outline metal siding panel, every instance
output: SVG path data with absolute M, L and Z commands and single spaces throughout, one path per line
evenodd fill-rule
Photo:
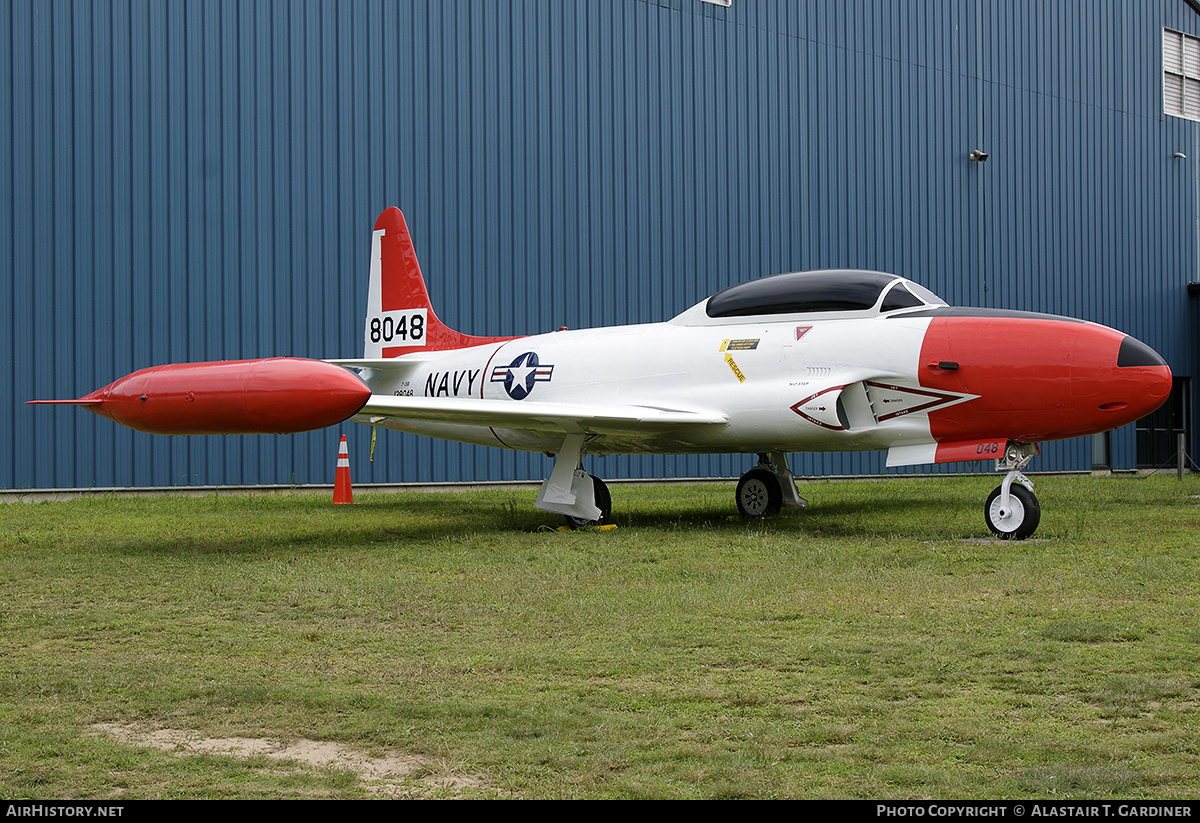
M 122 42 L 118 48 L 128 56 L 128 71 L 125 80 L 129 101 L 128 116 L 121 118 L 121 139 L 128 153 L 128 205 L 125 219 L 129 246 L 130 314 L 133 325 L 130 356 L 134 363 L 152 364 L 156 328 L 152 286 L 138 281 L 138 273 L 151 270 L 151 251 L 154 212 L 151 203 L 153 137 L 149 122 L 152 71 L 146 46 L 150 38 L 151 6 L 143 4 L 129 4 L 116 18 L 129 20 L 128 30 L 124 30 L 114 22 L 113 35 Z M 154 458 L 153 440 L 146 439 L 133 442 L 129 453 L 132 466 L 145 466 L 141 473 L 151 483 L 166 484 L 167 476 Z M 78 385 L 101 386 L 119 377 L 110 360 L 102 364 L 97 362 L 90 375 L 75 374 Z M 100 328 L 104 312 L 98 304 L 93 312 L 94 328 Z
M 61 298 L 57 309 L 65 316 L 81 318 L 64 329 L 63 348 L 53 353 L 57 362 L 69 362 L 78 378 L 95 380 L 91 338 L 96 329 L 110 330 L 113 319 L 111 294 L 105 292 L 96 301 L 89 275 L 96 257 L 93 237 L 111 238 L 115 232 L 96 224 L 111 219 L 113 213 L 108 209 L 91 210 L 96 198 L 91 171 L 95 166 L 106 167 L 102 157 L 112 129 L 102 127 L 93 117 L 92 97 L 104 100 L 111 96 L 106 70 L 112 66 L 112 55 L 106 52 L 106 35 L 111 28 L 101 10 L 78 6 L 71 8 L 70 23 L 61 28 L 70 35 L 65 45 L 73 50 L 73 61 L 56 86 L 62 91 L 57 95 L 71 113 L 54 126 L 58 132 L 55 151 L 72 158 L 68 199 L 56 208 L 64 227 L 61 258 L 55 265 L 61 279 L 55 289 Z M 82 476 L 95 476 L 95 450 L 82 447 L 93 422 L 74 415 L 67 430 L 66 442 L 74 446 L 55 455 L 61 461 L 55 471 L 59 482 L 67 481 L 77 472 Z M 94 80 L 93 94 L 71 94 L 70 90 L 87 87 L 89 80 Z M 100 185 L 111 190 L 112 180 L 99 180 Z M 86 156 L 90 145 L 98 163 Z M 92 32 L 98 40 L 93 57 Z M 108 113 L 100 106 L 100 117 Z M 117 329 L 111 329 L 115 343 Z
M 0 316 L 15 319 L 12 282 L 13 278 L 12 203 L 11 194 L 14 190 L 12 172 L 13 159 L 12 150 L 13 146 L 12 131 L 13 90 L 6 84 L 0 87 L 0 192 L 10 194 L 8 198 L 0 197 Z M 12 7 L 7 4 L 0 8 L 0 64 L 12 67 L 14 63 Z M 13 338 L 16 332 L 16 323 L 10 321 L 6 332 L 0 335 L 0 362 L 13 363 Z M 0 415 L 0 442 L 15 443 L 15 421 L 13 415 Z M 7 461 L 0 460 L 0 487 L 13 482 L 13 456 Z M 0 394 L 13 399 L 13 371 L 11 367 L 6 374 L 0 375 Z
M 56 315 L 53 299 L 54 243 L 34 232 L 34 227 L 55 223 L 53 191 L 53 154 L 40 149 L 38 138 L 44 140 L 54 134 L 49 108 L 54 96 L 51 44 L 54 38 L 51 22 L 53 6 L 46 4 L 36 6 L 32 12 L 30 74 L 31 95 L 27 107 L 30 130 L 24 150 L 31 167 L 24 204 L 30 207 L 22 228 L 32 241 L 22 261 L 29 276 L 27 304 L 32 320 L 28 333 L 31 344 L 17 362 L 32 364 L 54 353 L 53 331 Z M 60 482 L 53 471 L 55 449 L 57 444 L 56 429 L 48 426 L 46 417 L 29 416 L 34 420 L 32 443 L 45 444 L 33 461 L 33 485 L 52 486 Z M 66 415 L 52 414 L 49 423 L 67 423 Z
M 45 271 L 38 284 L 43 289 L 42 298 L 50 311 L 74 318 L 77 310 L 70 278 L 74 270 L 70 239 L 76 216 L 74 212 L 73 162 L 76 158 L 71 139 L 72 119 L 70 86 L 73 69 L 73 44 L 69 36 L 72 6 L 63 0 L 50 5 L 50 26 L 53 36 L 49 45 L 49 95 L 43 117 L 56 158 L 67 158 L 64 162 L 47 161 L 44 186 L 48 189 L 45 205 L 50 220 L 60 224 L 65 230 L 52 246 Z M 56 324 L 42 351 L 58 362 L 69 362 L 73 352 L 73 339 L 77 324 Z M 56 443 L 51 450 L 53 457 L 52 475 L 58 484 L 71 470 L 72 450 Z
M 144 179 L 134 202 L 142 205 L 130 221 L 142 224 L 136 230 L 142 252 L 141 263 L 132 274 L 138 284 L 137 291 L 145 296 L 143 323 L 150 329 L 142 348 L 134 352 L 134 367 L 162 364 L 171 361 L 170 339 L 166 330 L 170 328 L 171 284 L 168 234 L 170 193 L 168 134 L 168 117 L 154 115 L 167 111 L 168 100 L 166 12 L 161 4 L 146 4 L 145 9 L 145 29 L 131 41 L 134 88 L 144 88 L 144 97 L 131 93 L 132 106 L 129 113 L 134 144 L 131 148 L 140 161 L 133 166 L 144 171 Z M 151 485 L 162 486 L 172 484 L 171 443 L 160 438 L 131 438 L 129 446 L 133 464 L 144 467 L 143 474 Z M 109 362 L 110 373 L 97 377 L 100 384 L 116 379 L 123 373 L 115 362 Z M 115 480 L 111 480 L 104 485 L 115 485 Z M 76 391 L 87 390 L 77 385 Z
M 26 161 L 18 164 L 16 160 L 24 143 L 19 134 L 20 113 L 28 106 L 28 67 L 28 7 L 23 9 L 10 4 L 0 4 L 0 66 L 7 67 L 12 82 L 0 83 L 0 191 L 10 196 L 0 196 L 0 315 L 12 319 L 7 328 L 0 336 L 0 362 L 12 365 L 0 375 L 0 394 L 15 400 L 32 387 L 31 379 L 18 374 L 31 359 L 19 356 L 27 346 L 23 341 L 25 330 L 18 319 L 18 306 L 24 309 L 28 304 L 17 276 L 17 259 L 22 247 L 16 233 L 18 222 L 17 203 L 27 190 L 21 179 L 28 180 Z M 31 425 L 30 407 L 22 407 L 14 413 L 0 413 L 0 442 L 12 444 L 8 460 L 0 460 L 0 488 L 18 487 L 31 476 L 28 449 L 18 446 L 17 431 Z

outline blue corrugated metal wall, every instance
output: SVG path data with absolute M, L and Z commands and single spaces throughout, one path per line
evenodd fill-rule
M 269 356 L 359 356 L 370 230 L 377 212 L 393 203 L 406 211 L 440 316 L 465 332 L 498 335 L 665 319 L 729 283 L 786 270 L 846 266 L 890 270 L 923 282 L 953 303 L 1052 311 L 1116 325 L 1155 346 L 1182 376 L 1194 372 L 1196 327 L 1184 286 L 1197 276 L 1198 125 L 1161 114 L 1161 28 L 1200 34 L 1197 15 L 1181 0 L 1044 3 L 735 0 L 729 9 L 692 0 L 399 1 L 10 0 L 0 10 L 0 303 L 12 322 L 0 343 L 1 488 L 330 482 L 339 429 L 290 437 L 166 438 L 135 433 L 77 410 L 21 406 L 24 399 L 77 396 L 135 369 L 164 362 Z M 349 427 L 356 482 L 541 478 L 547 459 L 381 433 L 375 464 L 367 463 L 369 429 Z M 744 458 L 605 458 L 593 467 L 600 476 L 736 475 L 748 464 Z M 878 472 L 878 455 L 812 455 L 795 460 L 799 473 Z M 1082 440 L 1048 446 L 1036 468 L 1087 468 L 1090 444 Z M 1133 467 L 1132 432 L 1115 437 L 1116 464 Z M 990 152 L 986 165 L 966 159 L 974 147 Z

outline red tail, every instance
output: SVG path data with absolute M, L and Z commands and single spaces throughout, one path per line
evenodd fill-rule
M 494 337 L 478 337 L 459 333 L 441 323 L 432 307 L 404 217 L 398 208 L 388 207 L 377 219 L 373 236 L 371 266 L 365 333 L 365 358 L 389 358 L 413 352 L 464 348 L 503 341 L 512 338 Z

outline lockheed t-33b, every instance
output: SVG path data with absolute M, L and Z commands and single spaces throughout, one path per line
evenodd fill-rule
M 840 270 L 781 274 L 733 285 L 666 322 L 505 338 L 465 336 L 444 326 L 433 311 L 404 218 L 396 207 L 380 214 L 372 236 L 364 358 L 322 361 L 287 358 L 157 366 L 136 372 L 74 401 L 37 401 L 75 404 L 141 431 L 169 434 L 289 433 L 355 421 L 449 440 L 556 455 L 554 464 L 535 505 L 579 525 L 610 519 L 611 497 L 604 483 L 581 468 L 584 454 L 746 453 L 758 461 L 736 484 L 737 509 L 746 517 L 766 517 L 804 505 L 785 456 L 790 452 L 886 450 L 888 467 L 988 459 L 1007 474 L 985 502 L 986 525 L 999 538 L 1025 539 L 1037 528 L 1041 510 L 1023 468 L 1038 452 L 1037 443 L 1104 432 L 1137 420 L 1160 406 L 1171 390 L 1171 371 L 1156 351 L 1128 335 L 1096 323 L 1032 312 L 951 307 L 916 282 L 883 272 Z

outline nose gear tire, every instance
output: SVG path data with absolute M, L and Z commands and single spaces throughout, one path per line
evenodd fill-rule
M 1002 539 L 1021 540 L 1028 538 L 1035 532 L 1040 521 L 1040 507 L 1035 495 L 1023 486 L 1013 482 L 1010 488 L 1010 504 L 1008 512 L 1001 512 L 1001 502 L 1002 487 L 995 488 L 988 497 L 984 507 L 985 520 L 992 534 Z

